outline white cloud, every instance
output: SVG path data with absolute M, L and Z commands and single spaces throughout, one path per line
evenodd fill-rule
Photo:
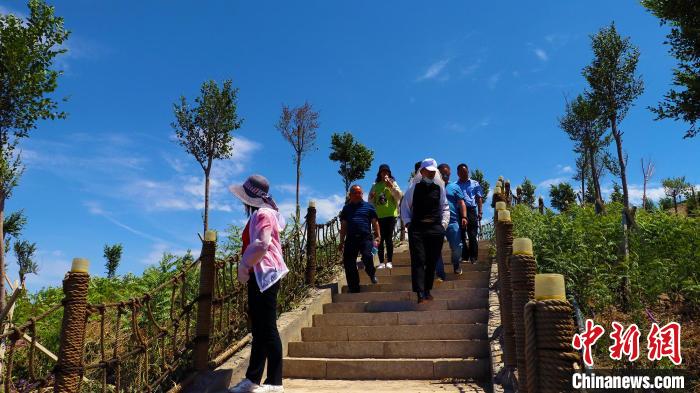
M 461 74 L 464 76 L 470 75 L 474 73 L 480 66 L 483 60 L 481 59 L 477 59 L 476 61 L 466 66 L 461 69 Z
M 152 245 L 151 249 L 147 255 L 140 260 L 144 264 L 149 265 L 158 263 L 162 258 L 165 253 L 169 253 L 178 256 L 182 256 L 186 254 L 188 250 L 178 249 L 174 248 L 168 244 L 159 242 L 157 242 Z M 194 258 L 198 258 L 199 254 L 199 251 L 192 250 Z
M 430 65 L 423 75 L 418 78 L 418 81 L 438 78 L 449 62 L 450 60 L 448 57 L 447 59 L 443 59 L 436 62 Z M 442 77 L 445 78 L 445 76 Z
M 545 62 L 549 60 L 549 57 L 545 50 L 540 48 L 535 48 L 533 51 L 534 53 L 540 60 Z
M 132 233 L 140 237 L 145 238 L 150 240 L 164 243 L 165 241 L 155 236 L 146 233 L 121 222 L 115 218 L 111 212 L 104 210 L 99 203 L 95 201 L 87 201 L 83 203 L 88 209 L 89 213 L 95 215 L 103 217 L 115 225 Z
M 558 164 L 557 166 L 557 170 L 559 174 L 570 174 L 574 172 L 574 170 L 571 166 L 567 165 Z
M 555 177 L 557 178 L 552 178 L 546 179 L 542 181 L 538 184 L 538 187 L 542 188 L 546 188 L 548 190 L 551 185 L 556 185 L 563 182 L 567 182 L 569 178 L 561 177 Z
M 343 195 L 333 194 L 333 195 L 322 197 L 309 197 L 300 200 L 301 214 L 303 218 L 310 199 L 311 200 L 315 201 L 317 212 L 317 222 L 325 222 L 336 216 L 342 208 L 345 202 L 345 198 Z M 289 199 L 277 204 L 281 214 L 286 218 L 294 215 L 296 206 L 294 199 Z
M 501 79 L 501 75 L 500 72 L 498 73 L 493 74 L 488 78 L 487 82 L 488 86 L 490 89 L 494 89 L 500 80 Z
M 446 129 L 453 132 L 464 132 L 466 129 L 464 125 L 456 122 L 448 122 L 445 126 Z
M 296 192 L 296 184 L 279 184 L 273 186 L 273 190 L 277 190 L 283 193 L 291 194 L 295 194 Z M 300 195 L 307 194 L 310 192 L 310 188 L 302 184 L 300 184 L 300 188 L 299 191 Z

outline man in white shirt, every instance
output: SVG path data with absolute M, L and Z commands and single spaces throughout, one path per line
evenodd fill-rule
M 408 230 L 411 261 L 412 290 L 417 293 L 419 304 L 433 300 L 433 296 L 430 294 L 433 284 L 436 264 L 440 256 L 445 234 L 445 230 L 449 223 L 450 213 L 443 182 L 437 174 L 437 162 L 430 157 L 421 162 L 420 170 L 414 177 L 412 184 L 404 196 L 401 206 L 401 217 Z

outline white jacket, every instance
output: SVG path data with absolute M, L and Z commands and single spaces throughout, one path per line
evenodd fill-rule
M 416 184 L 422 181 L 422 177 L 419 172 L 413 178 L 411 182 L 412 184 L 406 192 L 403 197 L 400 210 L 401 219 L 407 226 L 412 220 L 413 196 Z M 442 213 L 441 218 L 442 225 L 445 230 L 449 226 L 450 213 L 444 183 L 440 177 L 439 173 L 437 173 L 433 181 L 440 187 L 440 204 Z

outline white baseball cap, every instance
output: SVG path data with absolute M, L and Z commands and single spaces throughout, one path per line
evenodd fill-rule
M 425 169 L 429 171 L 434 172 L 438 170 L 437 167 L 437 161 L 432 158 L 425 158 L 421 163 L 420 169 Z

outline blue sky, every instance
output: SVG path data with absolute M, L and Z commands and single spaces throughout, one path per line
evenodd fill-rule
M 641 193 L 640 157 L 651 157 L 657 165 L 650 192 L 655 197 L 661 196 L 660 178 L 683 175 L 698 184 L 698 140 L 682 140 L 686 125 L 670 121 L 656 122 L 646 107 L 655 104 L 669 88 L 674 61 L 663 42 L 667 29 L 635 1 L 600 1 L 480 2 L 446 1 L 430 8 L 423 2 L 387 1 L 127 2 L 52 1 L 73 34 L 57 67 L 65 70 L 57 96 L 68 96 L 66 121 L 43 122 L 22 145 L 27 169 L 6 210 L 24 209 L 29 221 L 23 236 L 39 245 L 40 275 L 29 277 L 29 289 L 58 284 L 76 255 L 92 260 L 92 274 L 104 274 L 102 251 L 104 243 L 124 243 L 124 257 L 118 273 L 138 273 L 166 251 L 198 250 L 204 180 L 199 166 L 173 140 L 172 105 L 181 94 L 194 99 L 203 80 L 230 78 L 239 89 L 239 114 L 246 120 L 235 136 L 235 158 L 214 164 L 211 227 L 220 229 L 243 220 L 242 209 L 225 188 L 252 173 L 263 173 L 274 184 L 273 194 L 287 213 L 293 211 L 294 170 L 290 148 L 274 128 L 282 104 L 298 105 L 307 100 L 321 113 L 317 149 L 303 162 L 302 203 L 314 198 L 324 219 L 332 216 L 342 201 L 343 184 L 328 156 L 331 132 L 349 131 L 375 151 L 375 162 L 364 184 L 368 187 L 379 163 L 388 162 L 403 185 L 415 161 L 428 156 L 454 165 L 463 161 L 484 171 L 491 183 L 500 174 L 518 184 L 527 175 L 538 187 L 537 194 L 547 195 L 547 184 L 570 179 L 575 160 L 568 137 L 557 127 L 557 117 L 563 113 L 564 98 L 575 96 L 587 86 L 580 71 L 592 58 L 589 35 L 614 20 L 622 34 L 630 36 L 641 52 L 639 70 L 647 88 L 622 124 L 633 201 L 639 201 Z M 27 13 L 25 3 L 13 0 L 0 3 L 1 12 Z M 11 272 L 17 271 L 11 258 Z

